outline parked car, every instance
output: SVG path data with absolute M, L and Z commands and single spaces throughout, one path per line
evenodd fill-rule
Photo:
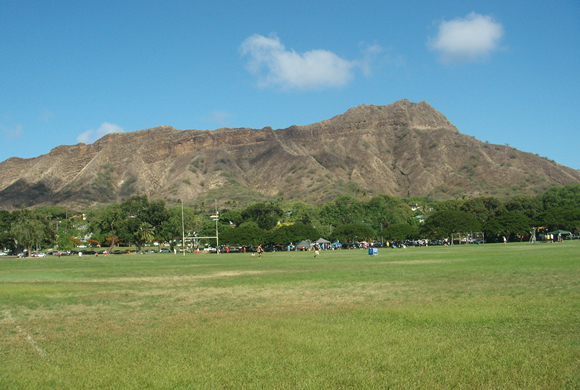
M 170 249 L 166 248 L 162 248 L 158 251 L 161 253 L 171 253 L 172 251 Z
M 8 253 L 2 252 L 0 252 L 0 256 L 6 256 L 7 254 Z
M 287 246 L 277 244 L 275 245 L 270 245 L 270 244 L 264 246 L 264 251 L 267 252 L 279 252 L 287 250 L 286 247 Z

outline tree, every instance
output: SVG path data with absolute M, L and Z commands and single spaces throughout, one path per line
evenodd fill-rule
M 230 245 L 235 245 L 256 246 L 265 242 L 266 238 L 266 232 L 263 230 L 257 227 L 249 225 L 242 225 L 235 228 L 228 228 L 223 231 L 220 235 L 220 242 Z
M 318 211 L 315 207 L 309 204 L 302 202 L 292 202 L 284 206 L 285 212 L 284 220 L 289 223 L 301 223 L 305 225 L 315 225 L 318 221 L 318 216 L 317 218 Z
M 40 246 L 47 244 L 51 244 L 55 241 L 55 236 L 47 221 L 43 219 L 33 211 L 25 210 L 21 210 L 16 220 L 11 226 L 10 233 L 14 238 L 18 246 L 27 248 L 29 255 L 33 247 Z
M 89 228 L 97 237 L 101 242 L 109 242 L 109 250 L 110 252 L 119 240 L 119 237 L 126 236 L 125 227 L 126 213 L 119 204 L 112 204 L 103 208 L 91 210 L 89 214 Z
M 421 227 L 421 233 L 431 239 L 448 237 L 453 233 L 461 233 L 477 231 L 481 231 L 481 223 L 472 215 L 462 211 L 450 209 L 434 213 L 426 219 L 425 223 Z
M 284 225 L 270 232 L 268 242 L 269 244 L 286 245 L 290 243 L 305 240 L 315 240 L 321 237 L 321 235 L 319 231 L 311 226 L 299 223 L 291 225 Z
M 455 210 L 459 210 L 461 206 L 463 203 L 463 201 L 457 200 L 446 200 L 444 201 L 438 202 L 433 205 L 433 209 L 437 212 L 438 211 L 443 211 L 452 209 Z
M 413 214 L 412 209 L 404 202 L 400 199 L 385 195 L 380 195 L 372 198 L 370 201 L 362 203 L 363 212 L 360 214 L 364 217 L 363 221 L 370 223 L 372 228 L 377 231 L 381 230 L 386 227 L 396 224 L 405 223 Z
M 10 232 L 12 224 L 16 221 L 16 213 L 11 213 L 4 210 L 0 210 L 0 249 L 9 249 L 14 251 L 16 248 L 16 244 L 14 238 Z
M 383 235 L 389 239 L 398 241 L 408 239 L 415 238 L 419 231 L 419 229 L 408 224 L 404 223 L 392 225 L 383 231 Z
M 44 216 L 48 220 L 63 220 L 67 218 L 67 209 L 63 207 L 59 206 L 40 206 L 34 210 L 40 215 Z
M 181 205 L 172 207 L 167 211 L 168 219 L 160 226 L 162 227 L 156 229 L 156 237 L 164 241 L 183 237 L 182 236 L 182 229 L 184 229 L 185 236 L 189 237 L 199 233 L 205 223 L 210 223 L 209 219 L 203 215 L 197 214 L 189 207 L 183 207 L 183 227 L 182 224 L 182 208 Z M 215 233 L 215 223 L 213 223 L 213 227 Z
M 167 221 L 169 217 L 163 201 L 159 201 L 149 202 L 146 196 L 133 196 L 119 206 L 124 214 L 124 224 L 125 228 L 123 231 L 127 236 L 121 237 L 121 241 L 132 242 L 136 244 L 140 252 L 143 242 L 141 238 L 142 232 L 141 228 L 143 223 L 147 223 L 152 227 L 148 230 L 160 228 Z
M 240 225 L 243 221 L 242 212 L 241 210 L 229 210 L 219 215 L 219 220 L 223 223 L 230 224 L 230 222 L 235 226 L 236 226 Z
M 72 237 L 69 230 L 66 226 L 61 224 L 58 228 L 57 233 L 57 242 L 58 248 L 60 251 L 64 251 L 73 249 L 73 242 L 71 241 L 71 237 Z
M 155 237 L 154 235 L 155 229 L 150 223 L 146 222 L 142 222 L 136 235 L 137 239 L 137 244 L 138 250 L 141 250 L 141 247 L 148 242 L 151 242 Z
M 541 202 L 539 201 L 538 197 L 522 196 L 517 196 L 510 199 L 504 203 L 505 210 L 512 212 L 519 212 L 524 214 L 529 218 L 533 219 L 541 212 L 542 208 Z
M 336 227 L 337 226 L 345 224 L 359 223 L 364 220 L 364 211 L 361 202 L 352 196 L 348 195 L 343 195 L 332 201 L 328 202 L 320 207 L 319 212 L 319 219 L 321 224 L 326 226 L 331 225 Z
M 279 205 L 272 202 L 261 202 L 257 203 L 248 204 L 241 214 L 244 221 L 255 221 L 261 229 L 270 230 L 274 228 L 278 221 L 282 219 L 283 212 Z
M 337 238 L 339 240 L 345 242 L 352 242 L 362 240 L 367 240 L 371 239 L 375 236 L 375 232 L 368 226 L 364 224 L 345 224 L 337 227 L 332 233 L 333 237 Z
M 560 229 L 574 231 L 580 230 L 580 208 L 568 206 L 564 206 L 560 207 L 556 207 L 545 211 L 538 216 L 538 225 L 547 226 L 549 230 L 555 230 Z
M 554 186 L 545 191 L 546 192 L 540 196 L 540 201 L 545 211 L 551 209 L 558 207 L 568 206 L 575 207 L 580 204 L 580 184 L 572 184 L 562 187 Z
M 500 235 L 505 236 L 511 236 L 521 234 L 526 234 L 531 230 L 532 224 L 531 219 L 521 212 L 511 211 L 503 214 L 486 222 L 483 227 L 486 236 L 496 236 Z
M 460 210 L 470 214 L 477 218 L 478 221 L 482 224 L 491 219 L 505 212 L 505 207 L 499 199 L 492 197 L 479 197 L 477 198 L 473 198 L 466 201 L 461 205 Z

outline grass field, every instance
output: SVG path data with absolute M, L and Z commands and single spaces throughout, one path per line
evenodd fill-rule
M 523 244 L 383 249 L 374 257 L 361 250 L 323 252 L 316 260 L 309 252 L 266 253 L 262 259 L 252 259 L 249 254 L 191 255 L 156 254 L 74 258 L 0 259 L 0 389 L 455 389 L 580 389 L 580 242 L 558 244 Z

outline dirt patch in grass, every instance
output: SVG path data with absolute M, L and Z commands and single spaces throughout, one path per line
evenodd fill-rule
M 206 279 L 234 277 L 239 276 L 251 275 L 266 274 L 266 271 L 226 271 L 209 274 L 199 275 L 184 275 L 158 276 L 136 277 L 124 277 L 100 279 L 91 279 L 82 282 L 101 283 L 121 283 L 144 282 L 156 283 L 171 282 L 178 282 L 183 281 L 185 282 Z M 267 273 L 274 273 L 278 271 L 270 271 Z
M 451 261 L 445 260 L 409 260 L 405 261 L 400 261 L 382 262 L 379 264 L 411 264 L 415 265 L 426 264 L 449 263 Z

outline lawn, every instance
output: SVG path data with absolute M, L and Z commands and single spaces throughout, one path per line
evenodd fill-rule
M 33 259 L 0 258 L 0 388 L 8 389 L 334 389 L 580 389 L 580 242 L 566 242 L 562 244 L 497 244 L 379 250 L 378 256 L 369 256 L 365 250 L 328 251 L 315 258 L 308 252 L 266 253 L 262 259 L 245 254 L 165 254 L 92 256 Z

